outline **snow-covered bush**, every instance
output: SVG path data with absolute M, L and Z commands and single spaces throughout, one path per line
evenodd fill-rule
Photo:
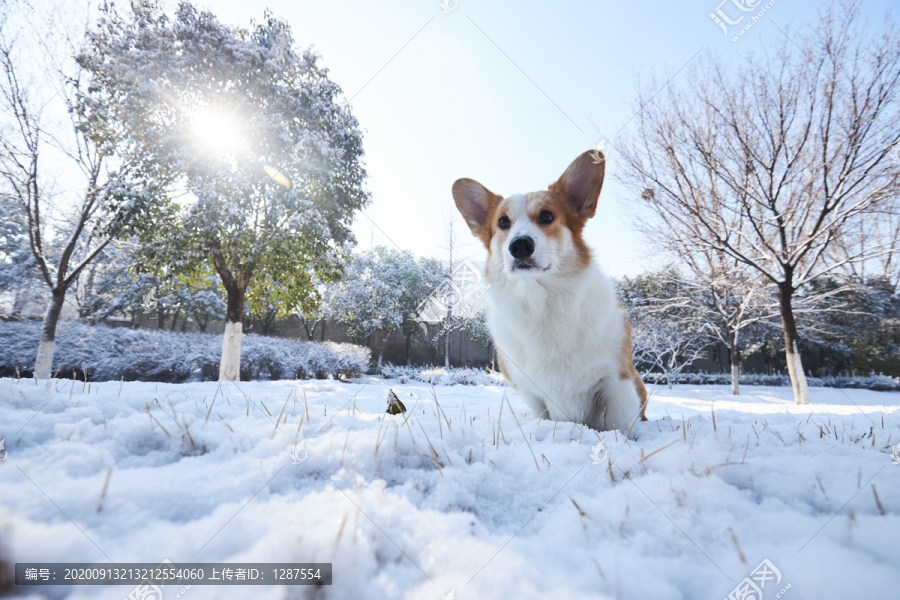
M 402 384 L 411 381 L 418 381 L 434 385 L 508 385 L 505 377 L 499 372 L 468 367 L 447 369 L 428 366 L 396 366 L 388 363 L 382 370 L 383 377 L 390 379 L 398 379 Z M 819 378 L 808 377 L 809 385 L 815 387 L 854 388 L 881 391 L 900 391 L 900 379 L 882 375 L 871 375 L 866 377 L 832 376 Z M 671 375 L 672 383 L 695 385 L 731 385 L 731 373 L 689 373 L 681 372 Z M 745 385 L 768 386 L 790 386 L 790 381 L 787 375 L 775 374 L 746 374 L 740 376 L 740 384 Z M 668 376 L 663 373 L 645 372 L 640 375 L 646 385 L 666 385 Z
M 396 366 L 389 364 L 382 367 L 382 374 L 385 378 L 399 379 L 402 384 L 411 380 L 424 382 L 433 385 L 508 385 L 505 378 L 500 372 L 467 367 L 447 369 L 443 368 L 416 366 Z
M 853 388 L 880 391 L 900 391 L 900 378 L 872 374 L 868 376 L 842 376 L 808 377 L 808 384 L 812 387 Z M 673 377 L 673 383 L 696 385 L 731 385 L 730 373 L 686 373 L 682 372 Z M 789 377 L 785 374 L 745 374 L 740 376 L 740 384 L 745 385 L 772 386 L 790 386 Z M 642 373 L 641 377 L 646 385 L 665 385 L 667 380 L 666 374 L 661 373 Z
M 889 376 L 873 374 L 865 377 L 854 377 L 839 375 L 819 378 L 813 377 L 808 378 L 809 386 L 815 386 L 841 388 L 852 388 L 865 389 L 879 391 L 900 391 L 900 378 L 889 377 Z
M 65 377 L 87 378 L 94 381 L 112 380 L 178 382 L 190 379 L 213 380 L 218 376 L 222 344 L 221 335 L 201 333 L 185 333 L 90 326 L 77 322 L 60 324 L 52 373 Z M 242 342 L 241 379 L 257 380 L 321 378 L 359 375 L 367 370 L 370 358 L 370 349 L 350 344 L 320 343 L 290 339 L 247 335 Z M 36 322 L 0 322 L 0 376 L 31 376 L 38 345 L 40 324 Z

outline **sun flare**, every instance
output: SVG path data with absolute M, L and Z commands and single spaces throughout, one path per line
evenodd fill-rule
M 224 112 L 209 110 L 197 110 L 190 117 L 190 124 L 192 135 L 206 150 L 221 154 L 234 154 L 244 145 L 245 141 L 241 125 L 235 117 Z

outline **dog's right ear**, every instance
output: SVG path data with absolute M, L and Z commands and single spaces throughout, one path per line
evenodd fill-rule
M 461 213 L 475 236 L 481 238 L 488 246 L 490 239 L 491 228 L 487 226 L 487 222 L 496 206 L 503 198 L 493 193 L 475 180 L 464 178 L 458 180 L 453 184 L 452 193 L 457 207 Z

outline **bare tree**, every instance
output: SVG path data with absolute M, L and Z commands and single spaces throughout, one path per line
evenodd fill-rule
M 68 30 L 59 31 L 59 11 L 49 22 L 54 35 L 42 40 L 31 40 L 20 28 L 14 36 L 11 32 L 13 19 L 19 24 L 38 17 L 28 12 L 25 4 L 22 11 L 4 22 L 4 31 L 0 32 L 0 118 L 7 127 L 0 139 L 0 192 L 14 201 L 26 217 L 29 246 L 41 275 L 50 292 L 50 301 L 44 316 L 34 373 L 37 378 L 48 378 L 51 374 L 55 333 L 67 292 L 88 264 L 102 252 L 126 219 L 141 211 L 141 205 L 153 197 L 148 188 L 142 188 L 128 164 L 115 158 L 115 144 L 111 138 L 99 134 L 90 120 L 91 107 L 83 103 L 84 84 L 81 70 L 70 59 L 74 49 Z M 48 113 L 54 110 L 54 101 L 62 102 L 70 120 L 67 125 L 56 127 Z M 53 178 L 70 171 L 71 175 L 64 184 L 79 191 L 54 197 L 50 190 L 61 181 Z M 39 79 L 61 86 L 49 99 L 41 97 Z M 51 66 L 40 74 L 33 58 L 36 52 Z M 60 47 L 52 46 L 46 40 L 57 35 L 63 40 Z
M 672 378 L 697 360 L 705 349 L 709 346 L 709 341 L 702 336 L 700 323 L 696 319 L 689 317 L 676 318 L 646 309 L 629 315 L 632 321 L 632 337 L 635 361 L 641 365 L 659 369 L 666 377 L 668 389 L 672 389 Z
M 741 331 L 748 326 L 771 317 L 778 309 L 772 306 L 762 277 L 726 254 L 710 248 L 677 243 L 681 237 L 673 235 L 667 248 L 677 256 L 679 264 L 687 267 L 692 275 L 687 278 L 678 277 L 676 283 L 681 292 L 678 296 L 662 300 L 662 307 L 691 308 L 699 328 L 711 335 L 728 350 L 733 394 L 739 396 L 739 382 L 741 359 Z
M 461 298 L 453 298 L 451 293 L 451 297 L 446 303 L 446 316 L 442 326 L 441 331 L 444 335 L 444 365 L 446 369 L 450 369 L 450 344 L 452 332 L 456 329 L 461 329 L 463 325 L 462 319 L 454 315 L 453 309 L 459 302 Z M 451 287 L 453 291 L 458 291 L 458 287 L 455 283 L 455 273 L 457 264 L 454 260 L 454 251 L 458 244 L 453 228 L 453 221 L 449 220 L 446 233 L 447 245 L 445 248 L 448 252 L 447 273 L 446 277 L 444 281 Z
M 704 300 L 701 307 L 700 316 L 705 328 L 729 351 L 732 395 L 739 395 L 739 380 L 741 368 L 741 331 L 746 327 L 767 318 L 771 314 L 763 305 L 765 291 L 762 279 L 738 267 L 723 254 L 710 251 L 689 258 L 685 261 L 696 276 L 688 287 L 697 291 Z
M 662 237 L 677 231 L 685 243 L 718 251 L 757 271 L 777 288 L 788 369 L 797 403 L 811 401 L 799 351 L 800 341 L 793 304 L 798 290 L 853 263 L 862 263 L 898 250 L 889 240 L 860 242 L 856 234 L 860 221 L 880 212 L 895 212 L 900 184 L 900 166 L 888 156 L 900 137 L 897 124 L 900 84 L 900 40 L 894 27 L 888 21 L 881 36 L 870 38 L 859 21 L 859 4 L 847 4 L 837 16 L 832 6 L 823 10 L 813 32 L 795 41 L 786 38 L 773 52 L 747 61 L 752 68 L 729 70 L 712 58 L 693 70 L 684 88 L 670 87 L 661 95 L 639 90 L 640 125 L 623 148 L 624 178 L 658 216 L 653 230 Z
M 668 269 L 659 272 L 643 274 L 633 278 L 625 277 L 619 282 L 619 295 L 628 313 L 632 328 L 632 339 L 636 365 L 644 369 L 656 369 L 665 374 L 668 386 L 672 388 L 672 378 L 697 360 L 713 341 L 708 333 L 701 306 L 691 295 L 691 290 L 676 270 Z

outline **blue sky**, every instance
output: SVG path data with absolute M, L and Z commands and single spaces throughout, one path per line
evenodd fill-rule
M 246 25 L 267 7 L 290 22 L 299 45 L 314 46 L 351 103 L 363 129 L 372 203 L 354 226 L 362 250 L 373 244 L 403 248 L 425 256 L 446 256 L 447 224 L 452 218 L 462 257 L 480 258 L 484 250 L 471 235 L 456 210 L 449 190 L 455 179 L 471 176 L 502 196 L 546 188 L 578 154 L 607 138 L 608 158 L 607 178 L 597 215 L 584 230 L 601 266 L 612 275 L 636 274 L 661 263 L 632 226 L 629 214 L 634 202 L 616 180 L 615 136 L 634 116 L 632 104 L 638 79 L 666 82 L 704 51 L 720 55 L 736 69 L 754 69 L 751 53 L 814 24 L 819 3 L 779 0 L 735 43 L 731 36 L 769 3 L 743 0 L 756 9 L 745 13 L 736 6 L 741 0 L 673 2 L 568 2 L 444 0 L 451 11 L 444 13 L 438 0 L 399 0 L 388 3 L 344 0 L 271 0 L 264 4 L 242 0 L 211 0 L 197 2 L 231 24 Z M 884 0 L 863 3 L 863 13 L 877 26 L 893 3 Z M 717 8 L 732 21 L 745 17 L 725 34 L 710 16 Z

